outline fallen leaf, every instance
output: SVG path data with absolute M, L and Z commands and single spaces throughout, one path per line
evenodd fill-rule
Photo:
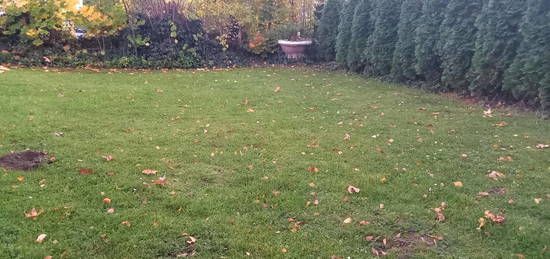
M 131 226 L 131 223 L 128 221 L 125 221 L 121 222 L 121 224 L 126 226 L 129 227 Z
M 277 93 L 281 91 L 281 87 L 277 87 L 274 89 L 275 90 L 273 91 Z
M 21 182 L 25 181 L 25 177 L 23 176 L 19 176 L 18 178 L 17 176 L 17 181 Z
M 360 189 L 354 186 L 350 185 L 348 185 L 347 190 L 349 194 L 359 193 L 360 191 Z
M 87 168 L 79 170 L 79 174 L 82 175 L 88 175 L 93 173 L 93 169 L 89 168 Z
M 354 220 L 350 217 L 346 218 L 343 222 L 343 223 L 348 224 L 352 222 Z
M 534 198 L 534 200 L 536 204 L 540 204 L 543 200 L 542 198 Z
M 550 148 L 550 145 L 548 144 L 537 144 L 536 147 L 536 149 L 541 149 Z
M 105 155 L 101 157 L 107 161 L 112 161 L 114 159 L 113 156 L 109 155 Z
M 283 253 L 287 253 L 288 251 L 288 249 L 286 248 L 281 248 L 281 252 Z
M 38 243 L 43 243 L 43 242 L 47 236 L 46 234 L 41 234 L 36 238 L 35 242 Z
M 476 229 L 479 230 L 486 225 L 486 221 L 485 218 L 481 217 L 483 218 L 480 218 L 478 219 L 479 225 Z
M 148 175 L 154 175 L 158 173 L 158 171 L 149 169 L 144 169 L 142 172 L 143 174 Z
M 371 224 L 370 223 L 369 221 L 363 221 L 365 220 L 361 221 L 358 223 L 360 226 Z
M 468 158 L 468 154 L 461 154 L 460 157 L 463 158 Z
M 24 213 L 26 218 L 31 218 L 33 220 L 37 220 L 37 217 L 43 213 L 44 212 L 43 210 L 39 211 L 38 211 L 34 208 L 33 208 L 32 207 L 31 212 L 27 213 Z
M 108 208 L 106 212 L 109 214 L 111 214 L 115 213 L 115 208 L 109 208 L 109 210 Z
M 501 215 L 497 215 L 493 214 L 490 210 L 485 210 L 484 213 L 484 217 L 492 221 L 492 222 L 499 223 L 504 223 L 505 219 L 505 217 Z
M 497 171 L 491 171 L 487 176 L 492 179 L 495 180 L 499 180 L 497 179 L 502 178 L 506 176 L 502 173 Z
M 452 183 L 455 185 L 453 186 L 458 187 L 463 187 L 463 183 L 461 181 L 457 181 Z
M 186 241 L 186 243 L 190 245 L 194 245 L 195 244 L 197 240 L 196 238 L 192 236 L 188 236 L 189 240 Z
M 345 134 L 344 136 L 344 140 L 347 141 L 351 139 L 351 135 L 349 134 Z
M 251 113 L 255 112 L 255 110 L 251 108 L 247 109 L 248 114 L 249 113 Z
M 489 108 L 488 110 L 484 111 L 483 112 L 484 115 L 482 116 L 486 118 L 489 117 L 493 117 L 492 112 L 493 111 Z
M 383 183 L 381 184 L 386 183 L 387 179 L 386 177 L 382 177 L 380 180 L 380 183 Z
M 313 167 L 308 167 L 308 171 L 310 172 L 314 172 L 315 173 L 319 172 L 319 168 Z
M 157 180 L 154 180 L 154 183 L 158 185 L 164 186 L 166 183 L 166 177 L 161 177 Z
M 499 123 L 496 125 L 499 127 L 504 127 L 508 125 L 508 123 L 503 121 Z
M 511 162 L 513 161 L 513 158 L 511 156 L 508 156 L 504 157 L 500 157 L 497 159 L 498 161 Z
M 104 198 L 102 202 L 106 204 L 110 204 L 111 203 L 111 199 L 109 198 Z

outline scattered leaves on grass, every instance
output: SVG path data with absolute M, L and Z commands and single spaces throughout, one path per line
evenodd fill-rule
M 361 190 L 357 187 L 350 185 L 348 185 L 347 188 L 347 192 L 350 194 L 359 193 L 360 191 Z
M 33 220 L 37 220 L 38 216 L 39 216 L 45 212 L 42 210 L 38 211 L 34 208 L 33 207 L 29 213 L 24 213 L 26 218 L 31 218 Z
M 47 236 L 46 234 L 41 234 L 36 238 L 35 242 L 40 244 L 43 243 L 44 239 L 45 240 Z
M 155 175 L 159 172 L 158 171 L 150 169 L 144 169 L 142 172 L 143 174 L 148 175 Z
M 506 175 L 502 173 L 497 171 L 491 171 L 487 176 L 492 179 L 494 180 L 498 180 L 498 179 L 506 177 L 504 176 Z
M 79 170 L 79 174 L 82 175 L 88 175 L 93 173 L 93 169 L 89 168 L 86 168 Z

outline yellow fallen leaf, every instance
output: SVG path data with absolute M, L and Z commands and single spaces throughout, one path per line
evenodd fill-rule
M 461 181 L 457 181 L 452 183 L 455 185 L 453 186 L 458 187 L 463 187 L 463 183 Z

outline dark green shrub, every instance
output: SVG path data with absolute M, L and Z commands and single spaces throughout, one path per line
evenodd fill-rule
M 319 43 L 318 49 L 320 58 L 325 61 L 332 61 L 335 59 L 336 51 L 336 39 L 338 32 L 337 28 L 339 24 L 340 18 L 340 13 L 342 6 L 342 0 L 327 0 L 324 6 L 322 14 L 317 30 L 317 39 Z
M 394 54 L 392 68 L 392 77 L 395 81 L 409 83 L 417 80 L 417 75 L 415 67 L 416 63 L 415 49 L 416 45 L 414 39 L 416 35 L 416 29 L 419 25 L 418 22 L 422 14 L 422 0 L 405 0 L 401 8 L 401 13 L 398 28 L 398 40 L 396 44 L 396 48 Z
M 348 61 L 347 62 L 348 54 L 348 50 L 350 45 L 350 41 L 352 36 L 352 24 L 355 12 L 357 6 L 360 1 L 358 0 L 350 0 L 345 2 L 340 19 L 340 23 L 338 27 L 338 33 L 336 43 L 336 61 L 340 66 L 347 67 Z
M 363 53 L 366 48 L 369 37 L 371 35 L 374 28 L 374 24 L 371 13 L 373 9 L 371 0 L 360 0 L 360 1 L 354 13 L 351 29 L 351 36 L 347 56 L 347 65 L 349 70 L 357 72 L 362 71 L 365 65 L 365 62 Z
M 416 61 L 417 59 L 416 70 L 424 87 L 437 87 L 440 81 L 442 72 L 441 67 L 441 63 L 440 50 L 437 49 L 440 40 L 439 29 L 444 17 L 445 9 L 449 1 L 447 0 L 425 0 L 422 9 L 422 15 L 420 19 L 415 40 L 416 44 L 415 51 Z
M 393 59 L 393 55 L 398 37 L 397 32 L 402 1 L 400 0 L 377 0 L 375 5 L 374 18 L 374 30 L 369 38 L 367 47 L 365 50 L 365 55 L 370 64 L 366 66 L 365 71 L 366 74 L 372 76 L 385 76 L 390 73 Z
M 482 0 L 451 0 L 447 6 L 444 20 L 441 25 L 440 30 L 441 35 L 440 44 L 441 42 L 442 76 L 441 78 L 442 86 L 441 90 L 448 91 L 450 90 L 464 93 L 468 91 L 469 84 L 467 77 L 475 50 L 475 44 L 477 29 L 474 25 L 482 7 Z

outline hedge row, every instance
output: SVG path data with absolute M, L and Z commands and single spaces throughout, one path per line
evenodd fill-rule
M 344 68 L 371 76 L 439 91 L 451 91 L 495 101 L 520 102 L 539 109 L 544 117 L 550 117 L 550 1 L 545 0 L 327 0 L 320 22 L 318 34 L 319 50 L 324 60 L 335 61 Z M 335 18 L 335 13 L 339 13 L 339 17 Z

